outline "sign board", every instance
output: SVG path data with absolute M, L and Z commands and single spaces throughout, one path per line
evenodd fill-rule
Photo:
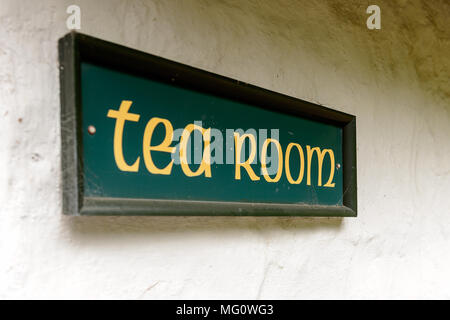
M 350 115 L 138 51 L 77 33 L 70 33 L 60 40 L 62 166 L 63 170 L 63 213 L 74 215 L 230 215 L 298 216 L 356 216 L 356 156 L 355 117 Z

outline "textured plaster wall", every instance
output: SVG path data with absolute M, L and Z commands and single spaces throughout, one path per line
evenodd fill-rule
M 443 1 L 203 1 L 52 1 L 0 0 L 0 298 L 383 298 L 450 298 L 450 56 L 449 1 Z M 267 218 L 132 218 L 66 217 L 61 214 L 59 92 L 57 39 L 67 32 L 65 9 L 70 4 L 78 4 L 82 11 L 82 32 L 350 113 L 357 115 L 359 217 L 343 219 Z M 381 7 L 382 30 L 370 31 L 365 26 L 367 5 L 374 3 Z

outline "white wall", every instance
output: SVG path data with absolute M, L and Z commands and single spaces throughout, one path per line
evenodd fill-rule
M 86 0 L 58 1 L 0 0 L 0 298 L 386 298 L 450 298 L 450 60 L 449 3 L 444 1 L 374 1 L 382 9 L 382 30 L 370 32 L 365 26 L 367 1 L 90 1 Z M 66 6 L 74 3 L 80 5 L 82 12 L 82 32 L 353 114 L 357 115 L 359 217 L 342 219 L 268 218 L 147 217 L 137 218 L 66 217 L 61 214 L 59 88 L 57 53 L 57 39 L 66 33 Z

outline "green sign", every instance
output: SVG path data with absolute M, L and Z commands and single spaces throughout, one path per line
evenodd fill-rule
M 72 33 L 60 40 L 61 84 L 61 124 L 63 156 L 64 213 L 87 215 L 249 215 L 356 216 L 356 172 L 355 117 L 339 112 L 137 51 L 76 33 Z

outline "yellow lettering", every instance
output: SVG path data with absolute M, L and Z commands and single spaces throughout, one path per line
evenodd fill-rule
M 130 166 L 125 161 L 123 154 L 123 135 L 124 125 L 126 120 L 135 122 L 139 122 L 140 115 L 136 114 L 128 113 L 128 109 L 129 111 L 132 101 L 123 100 L 120 105 L 119 110 L 108 110 L 107 117 L 116 119 L 113 144 L 114 146 L 114 155 L 116 164 L 118 168 L 122 171 L 137 172 L 139 168 L 140 157 L 138 157 L 134 164 Z
M 308 166 L 307 171 L 307 185 L 311 185 L 311 162 L 312 156 L 316 151 L 318 159 L 318 186 L 322 186 L 322 172 L 323 160 L 326 154 L 329 153 L 331 163 L 330 164 L 331 167 L 329 179 L 328 180 L 324 187 L 335 187 L 335 183 L 330 183 L 333 181 L 335 168 L 335 160 L 333 151 L 330 149 L 324 149 L 322 152 L 319 147 L 311 148 L 308 144 L 307 149 Z
M 170 147 L 173 137 L 173 126 L 169 120 L 155 117 L 151 119 L 147 124 L 144 132 L 143 141 L 143 152 L 144 160 L 146 167 L 149 172 L 154 174 L 169 175 L 171 172 L 173 164 L 173 160 L 164 168 L 157 168 L 152 160 L 151 151 L 156 151 L 169 153 L 173 153 L 176 147 Z M 156 127 L 156 126 L 161 123 L 164 125 L 166 134 L 164 139 L 162 143 L 156 146 L 152 146 L 151 141 L 153 133 Z
M 234 133 L 235 143 L 235 179 L 240 181 L 241 177 L 241 172 L 240 167 L 244 167 L 251 179 L 254 181 L 261 180 L 254 172 L 250 165 L 250 164 L 254 159 L 256 155 L 256 141 L 255 137 L 251 134 L 245 134 L 241 136 L 236 132 Z M 245 162 L 241 163 L 240 161 L 241 157 L 241 150 L 243 145 L 246 138 L 248 138 L 250 142 L 250 149 L 251 149 L 249 158 Z
M 285 166 L 286 176 L 290 184 L 300 184 L 302 181 L 304 174 L 304 153 L 302 148 L 299 144 L 295 143 L 290 143 L 287 147 L 285 157 Z M 290 155 L 291 149 L 295 146 L 298 150 L 300 158 L 300 171 L 297 180 L 293 180 L 292 176 L 291 176 L 289 163 L 290 161 Z
M 278 140 L 267 138 L 263 144 L 261 154 L 261 170 L 266 181 L 269 182 L 277 182 L 280 180 L 282 173 L 282 167 L 283 163 L 282 156 L 282 149 L 280 144 Z M 278 154 L 278 164 L 277 173 L 275 177 L 271 178 L 269 174 L 268 175 L 266 160 L 267 149 L 270 144 L 270 143 L 274 143 L 276 146 Z
M 204 173 L 207 178 L 211 177 L 210 145 L 211 135 L 211 129 L 205 129 L 200 126 L 194 124 L 190 124 L 185 127 L 180 140 L 180 162 L 182 169 L 186 176 L 191 177 L 198 176 Z M 189 138 L 191 134 L 195 130 L 199 130 L 202 134 L 204 145 L 204 149 L 202 161 L 197 171 L 193 172 L 190 168 L 187 159 L 187 145 Z

